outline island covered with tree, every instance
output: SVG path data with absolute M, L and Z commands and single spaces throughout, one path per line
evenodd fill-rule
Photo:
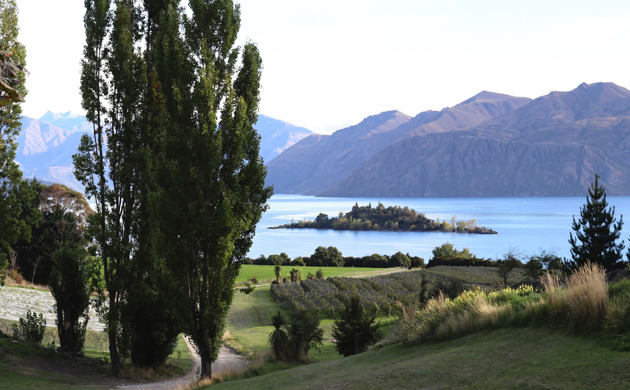
M 476 220 L 458 221 L 454 217 L 447 221 L 433 220 L 420 213 L 408 207 L 393 206 L 385 207 L 380 201 L 376 208 L 371 205 L 360 206 L 356 202 L 351 211 L 346 213 L 340 212 L 337 217 L 330 217 L 322 212 L 313 220 L 303 220 L 269 228 L 276 229 L 299 229 L 304 228 L 361 231 L 432 231 L 483 234 L 498 234 L 494 230 L 478 225 Z

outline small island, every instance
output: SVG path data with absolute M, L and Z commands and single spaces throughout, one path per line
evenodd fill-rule
M 476 220 L 458 221 L 454 217 L 450 220 L 436 221 L 428 218 L 423 214 L 407 207 L 393 206 L 385 208 L 383 204 L 379 202 L 378 206 L 374 208 L 370 205 L 364 206 L 354 205 L 351 211 L 345 214 L 340 212 L 338 217 L 329 218 L 327 214 L 320 213 L 314 221 L 304 220 L 278 226 L 270 227 L 270 229 L 325 229 L 359 231 L 412 231 L 423 232 L 432 231 L 477 234 L 498 234 L 494 230 L 481 226 L 477 226 Z

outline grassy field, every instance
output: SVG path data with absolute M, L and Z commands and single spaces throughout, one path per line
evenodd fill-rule
M 304 279 L 311 272 L 314 276 L 319 269 L 323 270 L 324 278 L 338 276 L 351 276 L 366 275 L 364 276 L 377 275 L 383 273 L 392 272 L 391 268 L 335 267 L 312 267 L 306 266 L 300 267 L 286 266 L 282 266 L 282 277 L 289 278 L 289 274 L 292 268 L 300 269 Z M 275 279 L 274 265 L 243 265 L 237 278 L 236 282 L 239 283 L 250 281 L 255 277 L 261 283 L 265 282 L 269 283 Z
M 290 388 L 294 390 L 305 389 L 415 389 L 421 388 L 442 389 L 459 388 L 480 389 L 626 389 L 630 380 L 630 371 L 626 370 L 630 362 L 630 353 L 615 351 L 603 346 L 600 339 L 593 337 L 575 337 L 541 328 L 521 328 L 482 332 L 445 342 L 411 346 L 395 345 L 374 349 L 366 353 L 330 362 L 316 363 L 258 377 L 228 382 L 211 387 L 218 389 L 269 389 Z

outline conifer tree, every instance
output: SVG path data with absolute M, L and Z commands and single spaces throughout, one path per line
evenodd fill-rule
M 344 356 L 348 356 L 360 353 L 365 352 L 369 346 L 378 340 L 378 324 L 375 324 L 375 316 L 369 314 L 361 303 L 359 296 L 351 296 L 350 301 L 345 304 L 345 309 L 340 311 L 340 318 L 335 320 L 332 333 L 335 341 L 337 351 Z
M 623 242 L 617 243 L 623 223 L 621 215 L 618 222 L 614 216 L 615 206 L 609 208 L 604 187 L 599 185 L 599 175 L 595 174 L 595 181 L 588 190 L 587 203 L 581 207 L 580 218 L 576 221 L 574 216 L 572 228 L 575 232 L 575 236 L 571 232 L 569 241 L 571 248 L 572 259 L 566 263 L 569 268 L 574 270 L 589 262 L 601 265 L 608 271 L 617 267 L 621 264 L 622 253 L 624 246 Z

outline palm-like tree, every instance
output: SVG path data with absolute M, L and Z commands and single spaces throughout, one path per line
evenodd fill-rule
M 281 273 L 281 266 L 279 265 L 275 265 L 274 270 L 276 278 L 276 280 L 279 284 L 280 281 Z
M 272 316 L 272 324 L 274 328 L 272 332 L 269 336 L 269 342 L 273 349 L 276 359 L 281 360 L 284 358 L 285 352 L 289 341 L 287 333 L 283 326 L 287 323 L 279 310 L 276 315 Z

